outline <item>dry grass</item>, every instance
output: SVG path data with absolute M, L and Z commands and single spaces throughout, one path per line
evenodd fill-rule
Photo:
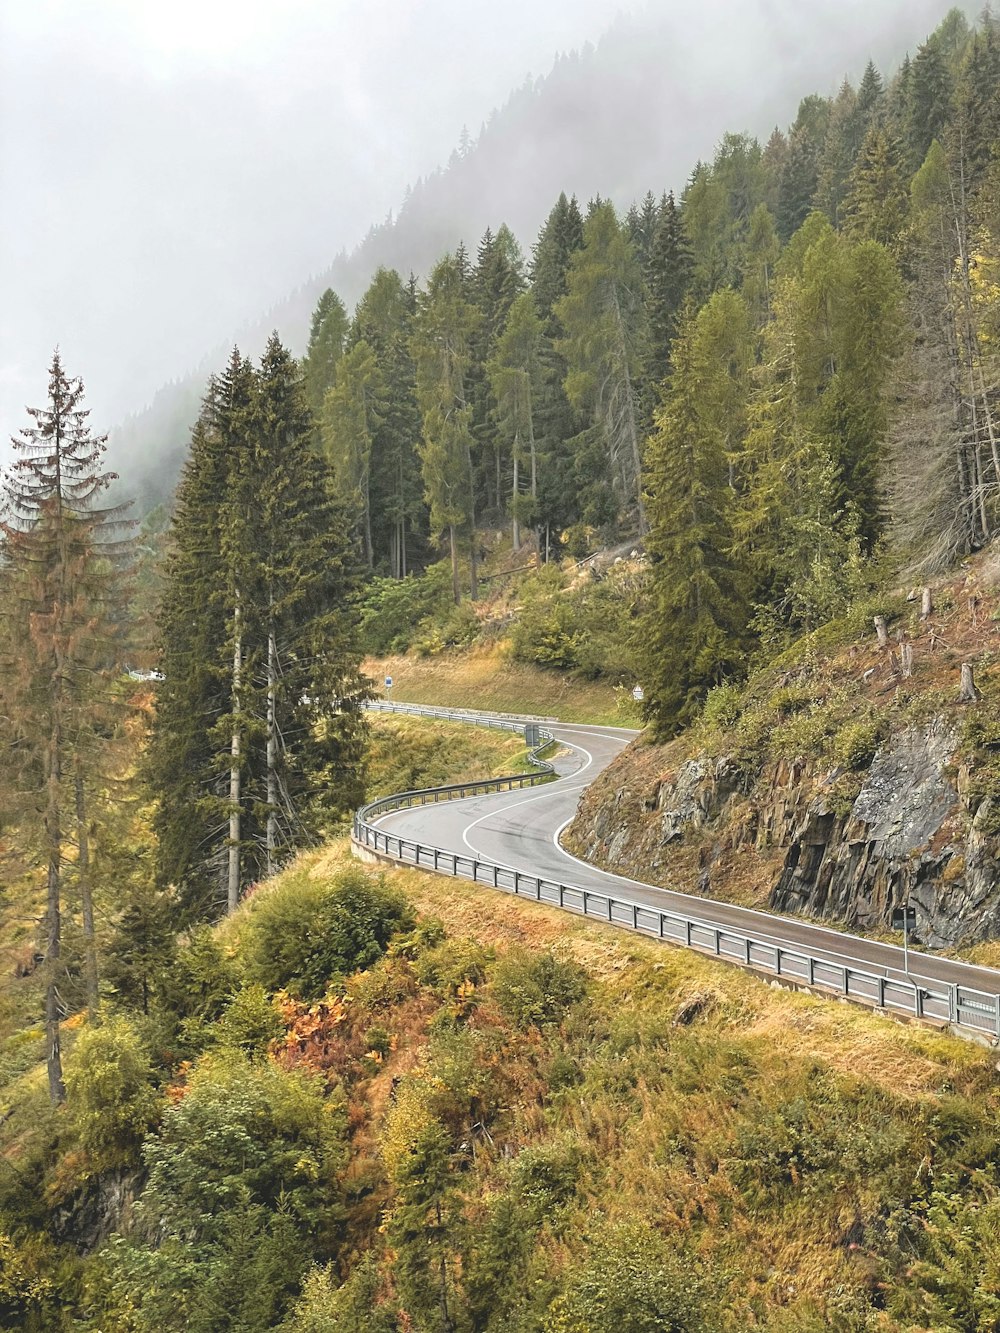
M 638 725 L 636 711 L 628 692 L 603 682 L 584 681 L 510 660 L 500 646 L 493 645 L 464 652 L 449 652 L 425 659 L 412 655 L 370 659 L 365 663 L 366 672 L 380 685 L 386 675 L 393 677 L 392 699 L 401 702 L 484 709 L 517 714 L 525 713 L 556 718 L 560 721 L 631 726 Z

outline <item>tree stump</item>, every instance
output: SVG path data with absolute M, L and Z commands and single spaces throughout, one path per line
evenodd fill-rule
M 978 702 L 981 697 L 975 685 L 973 665 L 969 663 L 963 663 L 961 667 L 961 682 L 959 698 L 961 702 L 971 703 Z
M 889 647 L 889 641 L 885 618 L 880 615 L 874 617 L 873 621 L 878 640 L 879 646 L 884 649 Z
M 913 660 L 913 649 L 911 643 L 903 642 L 900 648 L 900 659 L 902 678 L 907 679 L 912 678 Z
M 920 619 L 923 621 L 928 619 L 933 613 L 933 602 L 931 590 L 929 586 L 925 586 L 922 590 Z

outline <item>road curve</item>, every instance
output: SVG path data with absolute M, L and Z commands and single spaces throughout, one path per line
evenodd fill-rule
M 601 895 L 610 893 L 659 910 L 695 916 L 699 922 L 748 935 L 763 946 L 801 951 L 829 964 L 859 968 L 891 980 L 937 986 L 960 986 L 1000 997 L 1000 971 L 910 950 L 908 972 L 904 972 L 903 948 L 859 937 L 793 917 L 779 916 L 670 890 L 606 872 L 572 855 L 561 844 L 559 837 L 574 815 L 582 792 L 638 733 L 627 729 L 550 722 L 545 725 L 562 748 L 554 763 L 560 779 L 534 789 L 484 795 L 389 813 L 375 821 L 381 831 Z

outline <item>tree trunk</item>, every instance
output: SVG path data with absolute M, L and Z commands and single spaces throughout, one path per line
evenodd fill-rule
M 981 697 L 974 681 L 974 672 L 973 665 L 969 663 L 963 663 L 961 667 L 961 681 L 959 698 L 960 702 L 973 703 L 978 702 Z
M 469 544 L 470 554 L 470 596 L 474 602 L 478 597 L 478 566 L 476 549 L 477 535 L 474 523 L 470 532 Z
M 234 642 L 232 686 L 232 697 L 234 718 L 231 740 L 231 757 L 229 795 L 230 812 L 229 817 L 227 899 L 228 910 L 231 914 L 238 906 L 240 886 L 241 786 L 241 737 L 239 717 L 242 662 L 242 647 L 239 598 L 237 594 L 234 616 Z
M 453 596 L 456 605 L 461 603 L 461 591 L 459 579 L 458 558 L 455 525 L 451 524 L 449 528 L 450 556 L 451 554 Z
M 521 543 L 520 538 L 520 528 L 517 513 L 519 478 L 519 470 L 517 454 L 515 450 L 513 461 L 512 513 L 512 537 L 514 552 L 519 551 Z
M 83 933 L 85 991 L 89 1010 L 92 1016 L 98 1007 L 98 967 L 94 921 L 92 886 L 90 868 L 89 830 L 87 826 L 85 788 L 78 758 L 74 778 L 78 852 L 77 863 L 78 879 L 80 890 Z
M 268 809 L 265 835 L 266 871 L 269 878 L 275 871 L 274 861 L 276 845 L 278 798 L 278 781 L 277 768 L 278 746 L 276 717 L 277 654 L 273 623 L 272 619 L 269 623 L 267 666 L 266 796 Z
M 62 1075 L 60 1022 L 57 975 L 61 950 L 61 824 L 60 791 L 62 739 L 61 734 L 61 655 L 57 652 L 57 682 L 54 688 L 55 699 L 48 751 L 47 798 L 45 825 L 48 848 L 46 938 L 45 968 L 46 972 L 45 1016 L 46 1058 L 50 1101 L 55 1105 L 65 1101 L 65 1088 Z

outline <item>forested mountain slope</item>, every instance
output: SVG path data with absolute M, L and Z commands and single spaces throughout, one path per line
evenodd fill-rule
M 559 56 L 550 72 L 527 80 L 482 126 L 463 136 L 450 161 L 432 176 L 416 181 L 393 216 L 373 225 L 360 247 L 337 254 L 326 271 L 309 276 L 288 298 L 233 335 L 248 352 L 260 351 L 274 328 L 295 351 L 304 351 L 310 314 L 323 290 L 331 286 L 352 307 L 380 265 L 424 277 L 439 257 L 464 242 L 470 249 L 487 228 L 506 223 L 527 248 L 560 190 L 584 200 L 602 194 L 623 210 L 646 193 L 680 192 L 695 160 L 710 158 L 723 131 L 734 126 L 766 138 L 774 124 L 787 124 L 803 89 L 816 88 L 827 94 L 845 74 L 857 82 L 869 57 L 885 71 L 892 71 L 941 15 L 934 0 L 917 4 L 893 4 L 875 32 L 867 28 L 861 3 L 818 12 L 787 4 L 772 12 L 770 22 L 747 26 L 739 45 L 718 43 L 717 33 L 726 20 L 726 5 L 706 5 L 680 15 L 665 14 L 654 4 L 621 18 L 596 46 Z M 206 374 L 224 363 L 229 347 L 206 351 L 196 373 L 166 385 L 147 409 L 122 423 L 112 437 L 113 456 L 128 493 L 141 496 L 143 509 L 167 499 L 176 481 Z M 323 217 L 302 217 L 302 228 L 325 229 Z

